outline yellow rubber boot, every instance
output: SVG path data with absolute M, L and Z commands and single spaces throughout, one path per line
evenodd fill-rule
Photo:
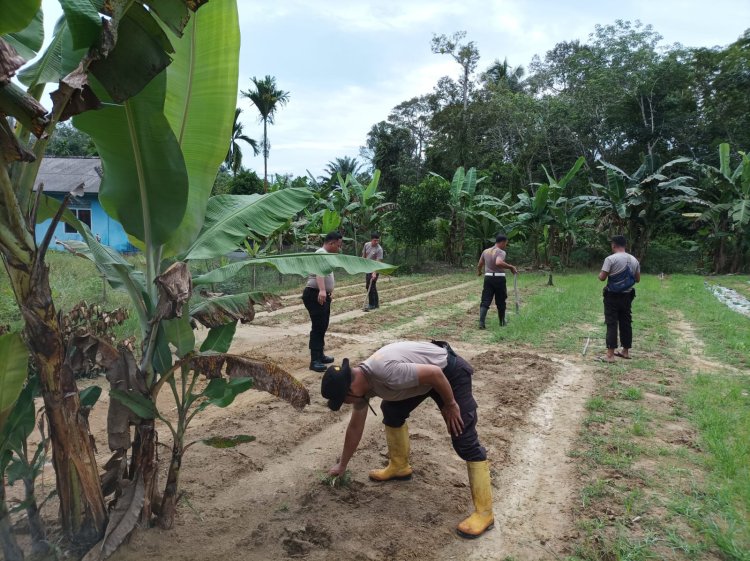
M 408 460 L 410 448 L 408 428 L 405 422 L 401 427 L 396 428 L 385 426 L 386 438 L 389 455 L 389 464 L 383 469 L 373 470 L 369 472 L 369 478 L 375 481 L 404 480 L 410 480 L 413 472 Z
M 468 474 L 475 511 L 458 525 L 457 532 L 462 537 L 470 539 L 477 538 L 486 531 L 494 527 L 494 518 L 492 510 L 492 496 L 489 464 L 487 460 L 476 462 L 467 462 Z

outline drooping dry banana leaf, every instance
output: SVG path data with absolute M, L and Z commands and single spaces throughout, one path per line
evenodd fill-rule
M 253 379 L 253 389 L 265 391 L 288 402 L 297 409 L 301 410 L 310 403 L 309 393 L 304 385 L 291 375 L 274 363 L 227 354 L 217 353 L 207 353 L 190 358 L 190 367 L 203 374 L 210 379 L 221 377 L 223 369 L 226 365 L 226 374 L 230 379 L 247 377 Z

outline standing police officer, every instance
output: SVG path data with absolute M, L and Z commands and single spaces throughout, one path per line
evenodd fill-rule
M 325 336 L 329 323 L 331 301 L 335 283 L 333 272 L 325 276 L 310 275 L 302 295 L 302 299 L 311 319 L 311 329 L 309 339 L 309 347 L 311 356 L 310 369 L 319 372 L 324 372 L 329 364 L 333 362 L 335 358 L 324 355 Z M 342 245 L 342 235 L 335 231 L 327 234 L 322 247 L 318 249 L 315 253 L 339 253 Z
M 479 329 L 486 329 L 485 320 L 494 296 L 495 303 L 498 311 L 499 322 L 501 326 L 507 325 L 505 320 L 507 292 L 505 273 L 505 269 L 511 270 L 513 274 L 517 274 L 516 267 L 505 262 L 508 239 L 505 235 L 497 234 L 495 245 L 483 251 L 477 265 L 477 275 L 481 276 L 484 270 L 484 280 L 480 306 Z

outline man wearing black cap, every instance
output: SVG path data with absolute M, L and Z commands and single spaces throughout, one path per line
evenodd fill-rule
M 333 357 L 324 355 L 325 343 L 325 334 L 329 325 L 330 307 L 335 282 L 333 272 L 325 276 L 310 275 L 303 293 L 302 298 L 311 320 L 311 329 L 309 339 L 309 346 L 311 357 L 309 369 L 319 372 L 324 372 L 329 364 L 335 361 Z M 318 249 L 315 253 L 339 253 L 342 243 L 342 235 L 335 231 L 327 234 L 322 247 Z
M 505 250 L 509 239 L 504 234 L 497 234 L 495 245 L 483 251 L 477 265 L 477 275 L 484 273 L 484 279 L 480 307 L 479 329 L 484 329 L 487 314 L 494 297 L 496 307 L 497 307 L 500 327 L 506 325 L 506 310 L 507 290 L 505 269 L 511 270 L 513 274 L 517 274 L 517 268 L 505 262 L 506 254 Z
M 403 341 L 384 346 L 358 366 L 351 368 L 348 359 L 344 359 L 341 366 L 330 366 L 322 378 L 321 392 L 331 410 L 338 411 L 343 403 L 352 404 L 353 410 L 347 429 L 340 461 L 329 469 L 330 475 L 342 475 L 357 448 L 363 434 L 370 398 L 377 396 L 382 398 L 381 406 L 389 453 L 389 463 L 385 468 L 371 471 L 368 476 L 374 481 L 411 480 L 412 469 L 409 463 L 409 438 L 406 420 L 414 409 L 428 397 L 433 399 L 443 415 L 455 451 L 467 464 L 470 485 L 475 511 L 457 526 L 458 533 L 463 537 L 476 538 L 494 525 L 489 467 L 485 449 L 480 444 L 476 429 L 477 419 L 477 405 L 472 393 L 472 367 L 452 350 L 448 344 L 442 341 L 424 342 Z

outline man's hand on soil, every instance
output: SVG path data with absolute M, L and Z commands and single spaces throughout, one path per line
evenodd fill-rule
M 328 475 L 335 476 L 340 476 L 344 474 L 346 470 L 346 466 L 342 466 L 341 462 L 337 463 L 328 470 Z

